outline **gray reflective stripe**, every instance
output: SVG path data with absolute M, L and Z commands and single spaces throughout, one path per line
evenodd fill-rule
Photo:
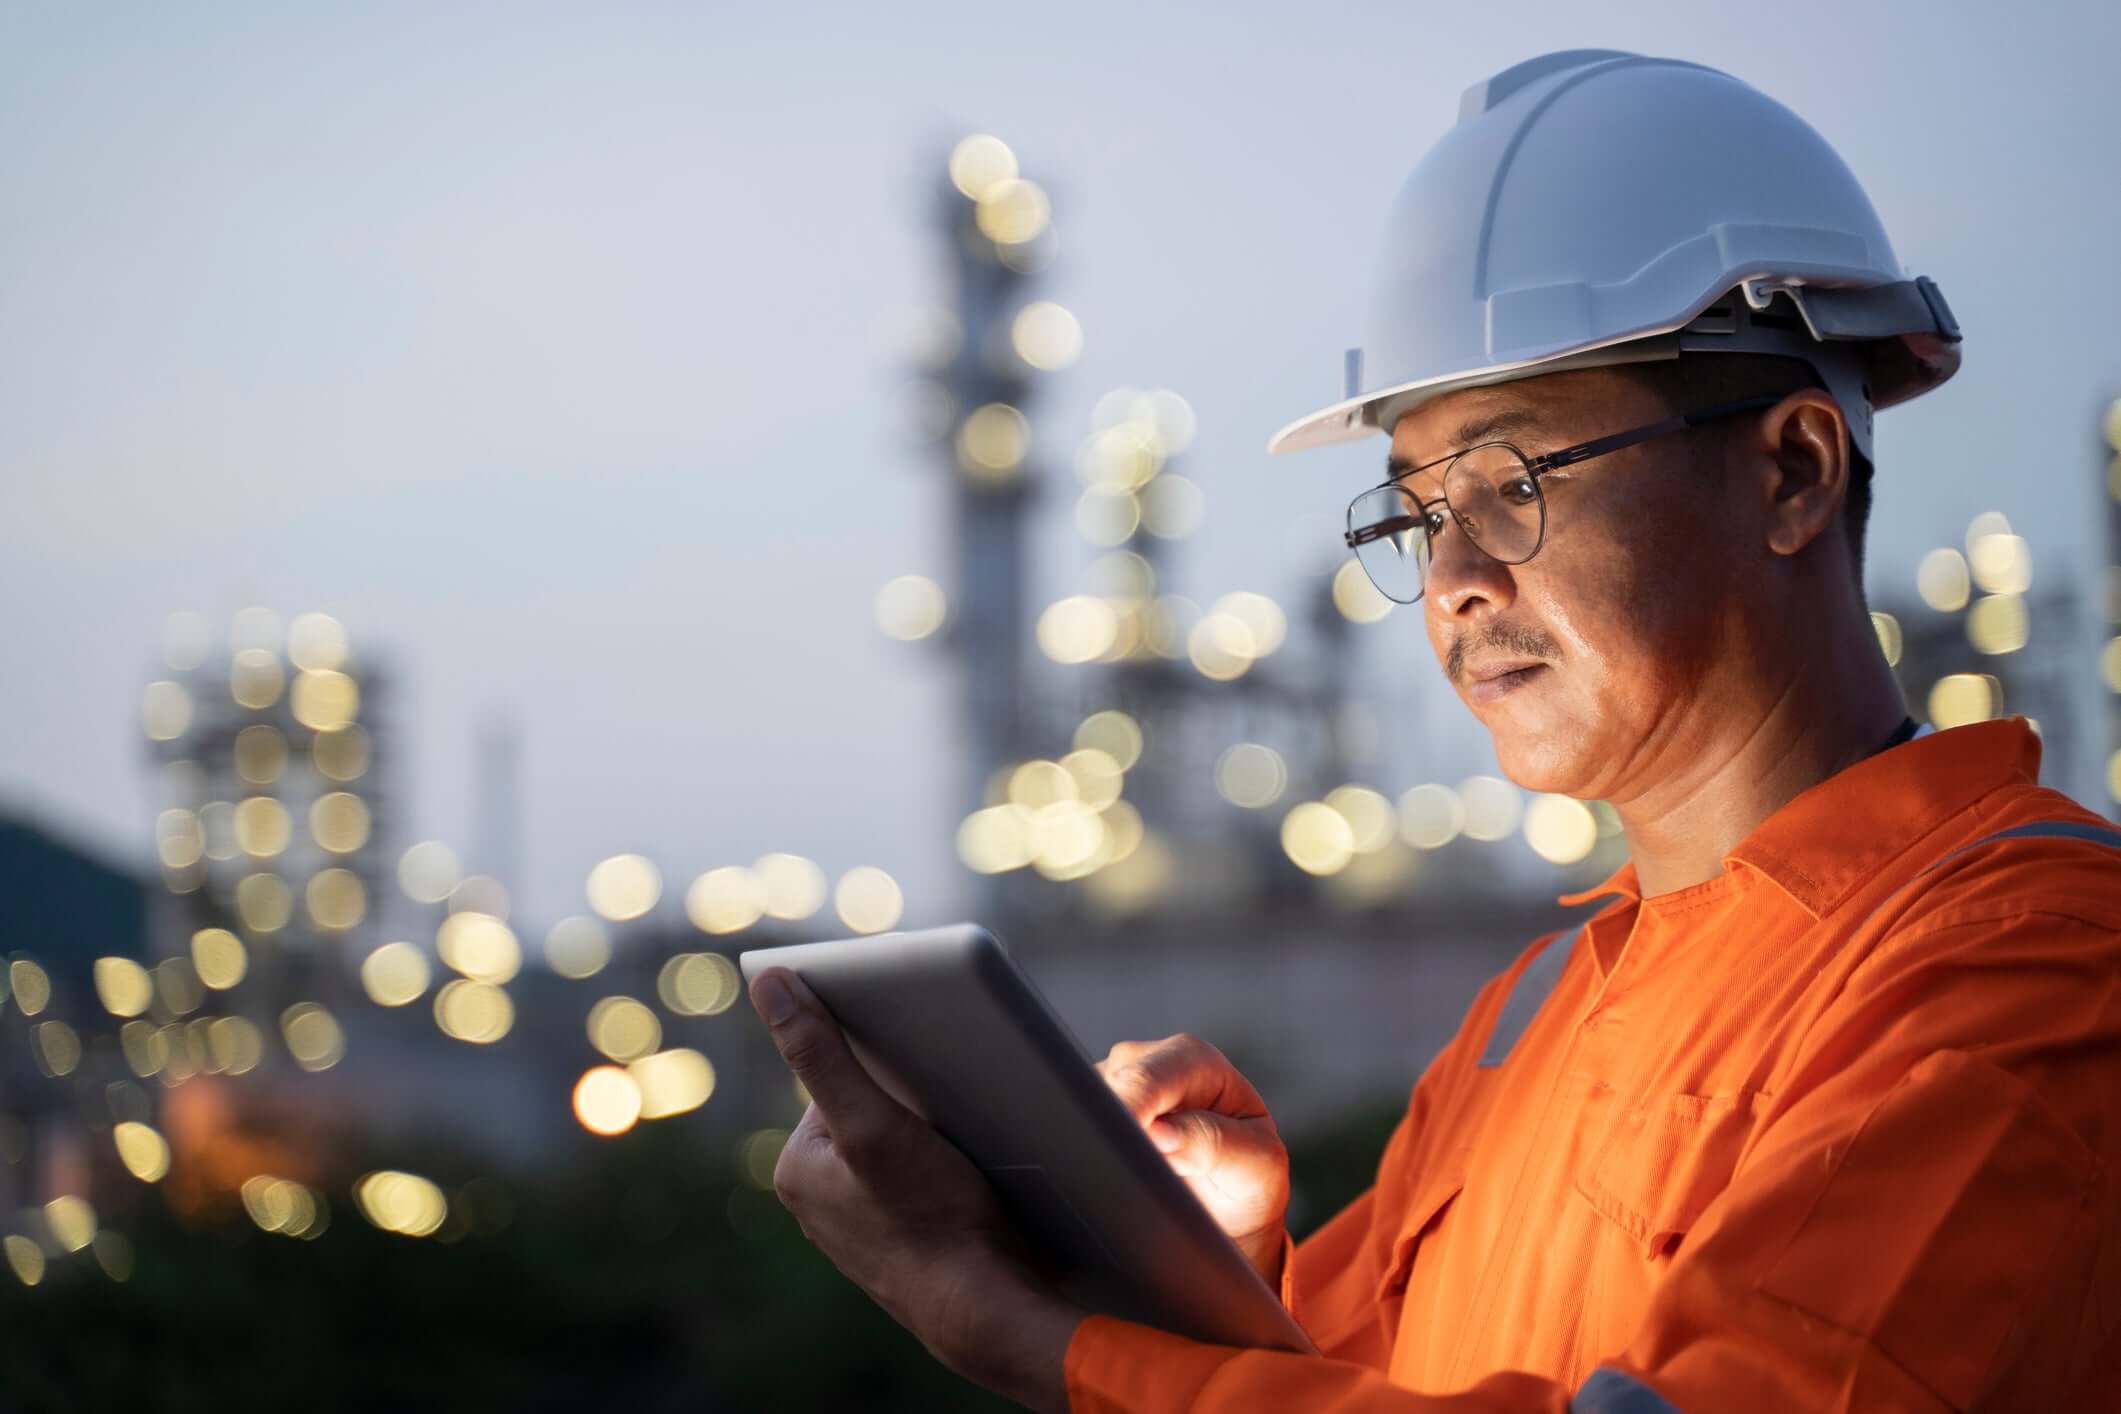
M 2076 822 L 2054 821 L 2039 821 L 2008 828 L 1977 840 L 1951 851 L 1928 866 L 1915 877 L 1898 888 L 1866 918 L 1866 924 L 1903 895 L 1917 881 L 1962 855 L 1990 844 L 2013 839 L 2036 838 L 2076 839 L 2121 849 L 2121 830 Z
M 1594 1371 L 1572 1398 L 1569 1407 L 1571 1414 L 1683 1414 L 1680 1410 L 1647 1385 L 1625 1373 L 1609 1368 L 1600 1368 Z
M 1992 834 L 1953 851 L 1927 868 L 1924 873 L 1931 872 L 1967 852 L 1995 842 L 2026 838 L 2056 838 L 2077 839 L 2121 849 L 2121 830 L 2076 822 L 2045 821 L 2028 823 Z
M 1551 942 L 1519 975 L 1501 1009 L 1482 1055 L 1475 1068 L 1498 1066 L 1502 1064 L 1553 988 L 1582 930 L 1580 926 Z

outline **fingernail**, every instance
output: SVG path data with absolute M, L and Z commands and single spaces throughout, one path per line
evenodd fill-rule
M 791 991 L 779 978 L 769 973 L 761 978 L 754 988 L 754 997 L 761 1015 L 769 1025 L 777 1026 L 791 1018 L 797 1012 L 797 1003 Z

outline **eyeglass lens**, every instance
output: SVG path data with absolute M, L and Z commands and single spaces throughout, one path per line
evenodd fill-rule
M 1537 550 L 1543 535 L 1543 497 L 1537 482 L 1514 449 L 1498 444 L 1473 448 L 1454 459 L 1446 469 L 1442 487 L 1450 518 L 1482 552 L 1503 563 L 1523 563 Z M 1410 604 L 1421 597 L 1432 556 L 1431 536 L 1445 530 L 1445 507 L 1431 503 L 1425 511 L 1412 490 L 1396 485 L 1366 491 L 1350 506 L 1349 527 L 1359 541 L 1356 554 L 1375 586 L 1390 599 Z

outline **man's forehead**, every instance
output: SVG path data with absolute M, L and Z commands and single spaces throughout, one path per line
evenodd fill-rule
M 1534 398 L 1514 389 L 1482 388 L 1452 391 L 1402 414 L 1393 431 L 1390 462 L 1396 473 L 1449 456 L 1471 445 L 1521 434 L 1551 423 L 1558 410 L 1554 398 Z

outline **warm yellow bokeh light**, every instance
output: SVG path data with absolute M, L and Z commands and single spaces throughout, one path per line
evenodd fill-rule
M 597 914 L 610 921 L 626 921 L 640 917 L 653 909 L 661 894 L 661 876 L 655 865 L 643 855 L 622 854 L 602 860 L 590 871 L 586 886 L 587 901 Z
M 249 648 L 235 653 L 231 661 L 230 687 L 233 700 L 240 706 L 254 710 L 262 710 L 277 702 L 284 686 L 284 672 L 281 662 L 275 654 L 265 649 Z
M 380 1230 L 422 1238 L 436 1231 L 447 1217 L 448 1205 L 440 1189 L 428 1179 L 411 1173 L 384 1170 L 365 1175 L 354 1184 L 355 1202 L 366 1219 Z
M 887 581 L 877 593 L 874 608 L 876 622 L 888 636 L 903 641 L 915 641 L 929 637 L 941 628 L 947 616 L 947 597 L 940 584 L 926 576 L 910 573 Z
M 135 1017 L 146 1011 L 153 999 L 153 983 L 146 969 L 133 959 L 117 956 L 104 956 L 96 959 L 93 965 L 93 983 L 102 1006 L 115 1017 Z
M 1527 842 L 1534 851 L 1549 862 L 1563 865 L 1576 863 L 1589 855 L 1599 839 L 1598 822 L 1586 805 L 1569 797 L 1556 794 L 1538 794 L 1533 797 L 1524 814 L 1524 831 Z
M 548 965 L 562 977 L 578 980 L 595 975 L 609 962 L 611 950 L 608 932 L 598 920 L 587 916 L 575 915 L 560 920 L 551 927 L 545 941 L 545 954 Z
M 2003 710 L 2001 682 L 1991 675 L 1961 673 L 1944 676 L 1934 685 L 1929 695 L 1928 710 L 1931 723 L 1939 730 L 1996 718 Z
M 685 912 L 694 926 L 711 935 L 725 935 L 749 928 L 764 916 L 767 899 L 765 883 L 751 869 L 739 866 L 727 866 L 708 871 L 694 880 L 685 896 Z
M 1388 615 L 1396 604 L 1380 592 L 1357 560 L 1349 559 L 1340 565 L 1332 579 L 1331 594 L 1336 608 L 1346 618 L 1355 623 L 1374 623 Z
M 365 888 L 358 875 L 348 869 L 335 867 L 321 870 L 311 877 L 305 887 L 305 904 L 312 923 L 325 932 L 344 932 L 358 925 L 366 915 Z
M 799 921 L 811 917 L 823 906 L 827 891 L 827 880 L 823 870 L 816 862 L 804 856 L 782 852 L 764 854 L 753 863 L 752 869 L 766 887 L 765 915 L 781 921 Z
M 1354 835 L 1347 818 L 1323 802 L 1311 801 L 1296 805 L 1284 817 L 1281 828 L 1281 840 L 1285 853 L 1299 868 L 1314 875 L 1331 875 L 1345 867 L 1354 854 Z
M 57 1020 L 48 1020 L 37 1024 L 32 1030 L 34 1058 L 46 1076 L 55 1077 L 71 1074 L 79 1065 L 83 1052 L 79 1034 L 67 1023 Z
M 312 837 L 319 847 L 330 853 L 345 854 L 359 850 L 367 841 L 372 827 L 368 806 L 361 798 L 349 792 L 336 791 L 322 794 L 312 804 L 309 817 Z
M 31 1238 L 17 1234 L 7 1234 L 0 1242 L 10 1266 L 19 1280 L 26 1286 L 37 1286 L 44 1276 L 46 1264 L 42 1250 Z
M 1210 612 L 1196 622 L 1187 638 L 1187 654 L 1193 665 L 1203 676 L 1215 681 L 1230 681 L 1242 676 L 1250 669 L 1258 654 L 1252 631 L 1242 619 L 1228 613 Z
M 627 1071 L 611 1065 L 599 1065 L 584 1073 L 575 1086 L 572 1099 L 574 1113 L 583 1127 L 598 1135 L 613 1136 L 630 1130 L 642 1115 L 642 1095 L 638 1084 Z
M 657 982 L 658 995 L 669 1010 L 678 1015 L 701 1016 L 720 1014 L 732 1005 L 741 991 L 741 979 L 737 967 L 725 955 L 710 953 L 681 953 L 669 959 L 659 972 Z
M 236 891 L 237 911 L 243 927 L 254 934 L 269 934 L 284 928 L 293 915 L 294 894 L 285 880 L 272 873 L 252 873 L 239 881 Z
M 270 785 L 283 774 L 288 760 L 288 746 L 285 738 L 276 727 L 264 724 L 253 724 L 240 730 L 234 740 L 233 753 L 237 774 L 247 784 L 257 786 Z
M 1019 310 L 1011 325 L 1011 343 L 1018 357 L 1033 368 L 1049 371 L 1065 368 L 1079 357 L 1083 343 L 1082 328 L 1075 315 L 1064 307 L 1051 301 L 1036 301 Z
M 1398 802 L 1400 832 L 1405 842 L 1419 849 L 1438 849 L 1459 836 L 1465 825 L 1465 807 L 1459 795 L 1449 787 L 1433 783 L 1417 785 L 1404 792 Z
M 1871 621 L 1882 653 L 1889 666 L 1898 666 L 1904 650 L 1904 634 L 1899 620 L 1892 614 L 1883 611 L 1870 613 Z
M 1063 756 L 1058 764 L 1074 783 L 1076 799 L 1095 810 L 1102 810 L 1120 798 L 1123 788 L 1125 774 L 1111 754 L 1094 747 L 1074 750 Z
M 113 1142 L 122 1164 L 132 1176 L 144 1182 L 156 1182 L 166 1175 L 170 1167 L 170 1149 L 162 1135 L 150 1125 L 135 1121 L 121 1121 L 114 1125 L 112 1132 Z
M 397 871 L 400 887 L 410 899 L 423 903 L 440 903 L 446 900 L 461 880 L 461 868 L 455 852 L 441 841 L 429 840 L 411 845 L 400 858 Z
M 1931 608 L 1944 612 L 1954 612 L 1966 606 L 1970 592 L 1971 576 L 1966 560 L 1957 549 L 1947 548 L 1934 549 L 1924 556 L 1918 567 L 1917 578 L 1918 594 Z
M 1050 203 L 1043 189 L 1035 183 L 1020 177 L 1008 177 L 993 182 L 985 188 L 977 199 L 975 219 L 980 231 L 1000 245 L 1020 245 L 1037 239 L 1046 229 L 1050 220 Z
M 1092 749 L 1104 751 L 1122 771 L 1131 770 L 1140 758 L 1143 742 L 1141 729 L 1133 717 L 1122 711 L 1108 709 L 1093 713 L 1079 724 L 1073 734 L 1072 745 L 1078 749 Z
M 38 963 L 26 957 L 17 957 L 10 961 L 8 972 L 8 984 L 18 1008 L 24 1016 L 38 1016 L 50 1002 L 51 986 L 48 975 Z
M 1183 539 L 1195 532 L 1206 518 L 1206 497 L 1200 486 L 1189 478 L 1176 474 L 1165 474 L 1157 477 L 1138 492 L 1142 527 L 1157 538 L 1169 540 Z
M 208 1024 L 206 1035 L 210 1066 L 228 1074 L 244 1074 L 257 1067 L 264 1055 L 264 1037 L 258 1027 L 244 1017 L 225 1016 L 212 1019 Z
M 993 135 L 981 133 L 968 136 L 955 145 L 949 159 L 948 168 L 951 181 L 965 197 L 977 201 L 998 183 L 1017 177 L 1019 169 L 1015 155 L 1003 141 Z
M 588 1039 L 598 1051 L 615 1061 L 626 1062 L 655 1051 L 661 1043 L 661 1025 L 654 1013 L 647 1005 L 631 997 L 621 995 L 604 997 L 591 1008 L 586 1025 Z
M 1279 753 L 1262 744 L 1246 742 L 1228 748 L 1220 757 L 1215 768 L 1215 782 L 1219 793 L 1232 804 L 1249 809 L 1263 808 L 1278 802 L 1287 786 L 1287 769 Z
M 711 1097 L 715 1084 L 715 1074 L 712 1064 L 697 1050 L 677 1048 L 656 1052 L 631 1062 L 625 1070 L 635 1083 L 639 1097 L 639 1119 L 655 1120 L 697 1109 Z
M 477 982 L 499 985 L 514 979 L 521 967 L 521 949 L 517 937 L 505 922 L 493 915 L 474 912 L 450 914 L 436 930 L 436 954 L 445 965 Z
M 1969 546 L 1968 563 L 1972 579 L 1979 588 L 1991 594 L 2023 594 L 2030 588 L 2031 558 L 2027 542 L 2015 534 L 1991 532 L 1974 539 Z
M 2108 641 L 2101 653 L 2101 672 L 2104 682 L 2111 691 L 2121 695 L 2121 635 Z
M 475 1044 L 489 1044 L 504 1038 L 513 1026 L 514 1008 L 507 992 L 491 984 L 459 978 L 442 985 L 435 995 L 434 1010 L 438 1028 L 453 1039 Z
M 345 1054 L 345 1040 L 343 1030 L 328 1010 L 314 1002 L 299 1002 L 285 1009 L 281 1017 L 281 1030 L 286 1047 L 299 1066 L 310 1071 L 325 1070 L 336 1064 Z
M 311 745 L 312 759 L 319 773 L 334 781 L 349 782 L 359 778 L 367 770 L 371 752 L 371 743 L 366 731 L 357 724 L 317 733 Z
M 1476 776 L 1461 783 L 1457 790 L 1464 809 L 1463 834 L 1478 841 L 1491 842 L 1506 838 L 1517 829 L 1523 810 L 1522 796 L 1517 787 L 1502 779 L 1490 776 Z
M 319 732 L 341 729 L 353 723 L 359 709 L 359 689 L 354 679 L 346 674 L 330 670 L 304 670 L 296 675 L 290 694 L 290 706 L 293 717 L 301 724 Z
M 896 926 L 903 913 L 903 896 L 899 886 L 889 873 L 875 866 L 856 866 L 842 875 L 834 891 L 835 910 L 842 922 L 856 933 L 866 934 L 886 931 Z
M 243 852 L 255 858 L 271 858 L 283 853 L 292 837 L 292 822 L 288 812 L 278 799 L 267 796 L 252 796 L 235 804 L 233 818 L 235 841 Z
M 187 809 L 171 808 L 159 813 L 156 823 L 157 854 L 165 867 L 174 870 L 188 869 L 199 862 L 205 851 L 205 832 L 200 816 Z
M 1324 803 L 1342 815 L 1350 826 L 1352 846 L 1359 855 L 1373 853 L 1386 847 L 1395 837 L 1396 815 L 1391 801 L 1375 789 L 1353 784 L 1336 787 L 1325 796 Z
M 379 1006 L 393 1007 L 406 1005 L 423 995 L 431 979 L 431 969 L 425 953 L 408 941 L 394 941 L 381 944 L 363 960 L 360 970 L 361 982 L 368 997 Z
M 1036 626 L 1036 638 L 1042 652 L 1053 661 L 1062 664 L 1081 664 L 1099 658 L 1111 649 L 1119 631 L 1118 617 L 1110 602 L 1099 596 L 1073 595 L 1052 604 L 1041 615 Z
M 344 628 L 330 616 L 316 611 L 299 615 L 290 623 L 287 636 L 289 660 L 299 669 L 325 671 L 344 668 L 349 652 L 349 644 Z
M 2029 617 L 2025 599 L 2018 593 L 1997 593 L 1983 596 L 1973 603 L 1967 614 L 1966 629 L 1969 642 L 1979 652 L 1991 656 L 2011 653 L 2023 648 L 2029 640 Z
M 241 941 L 232 933 L 222 928 L 207 928 L 194 932 L 191 942 L 191 955 L 198 977 L 205 986 L 217 990 L 226 990 L 238 984 L 247 972 L 248 962 L 247 951 Z
M 151 741 L 169 741 L 181 736 L 190 725 L 193 715 L 193 706 L 189 692 L 179 683 L 169 680 L 158 680 L 147 685 L 143 697 L 142 719 L 145 732 Z
M 87 1200 L 75 1195 L 65 1195 L 51 1200 L 43 1207 L 46 1225 L 55 1242 L 67 1252 L 77 1252 L 88 1246 L 95 1236 L 97 1225 L 93 1209 Z
M 979 874 L 994 874 L 1025 867 L 1032 861 L 1036 841 L 1032 812 L 1023 806 L 1011 802 L 975 811 L 964 818 L 956 832 L 955 845 L 959 857 L 966 867 Z
M 956 440 L 957 459 L 962 470 L 987 481 L 1006 479 L 1014 474 L 1028 455 L 1030 444 L 1030 426 L 1022 412 L 1010 404 L 990 403 L 973 409 L 960 425 Z

